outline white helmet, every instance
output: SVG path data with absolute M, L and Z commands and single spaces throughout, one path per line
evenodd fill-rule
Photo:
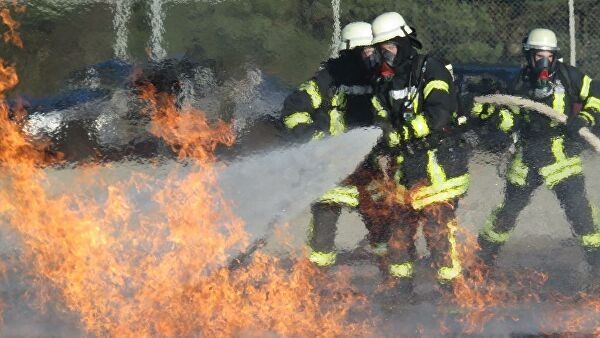
M 548 29 L 541 28 L 537 28 L 532 30 L 529 34 L 527 39 L 523 46 L 524 51 L 528 51 L 532 49 L 538 50 L 557 51 L 559 50 L 557 43 L 557 39 L 555 33 Z
M 368 46 L 372 44 L 372 39 L 373 37 L 371 28 L 371 24 L 364 22 L 353 22 L 348 24 L 342 29 L 341 34 L 341 41 L 339 46 L 339 50 L 350 50 L 357 47 L 364 46 Z
M 398 37 L 408 37 L 413 31 L 407 24 L 403 17 L 399 13 L 393 12 L 388 12 L 380 15 L 372 21 L 373 40 L 373 44 L 379 43 Z

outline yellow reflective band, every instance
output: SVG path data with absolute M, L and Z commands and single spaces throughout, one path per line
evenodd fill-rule
M 567 158 L 564 152 L 564 139 L 561 137 L 557 137 L 552 139 L 552 152 L 556 160 L 555 163 L 544 167 L 539 170 L 539 173 L 544 177 L 546 185 L 551 188 L 565 179 L 583 172 L 583 166 L 581 158 L 577 156 L 569 158 Z
M 479 115 L 483 112 L 483 104 L 481 103 L 475 103 L 471 111 L 474 115 L 478 116 Z
M 513 116 L 509 110 L 505 109 L 501 109 L 499 112 L 500 118 L 501 116 L 501 121 L 499 127 L 503 132 L 508 132 L 514 125 L 514 120 Z
M 344 118 L 342 112 L 337 109 L 333 108 L 329 113 L 330 117 L 330 126 L 329 131 L 332 136 L 338 135 L 343 133 L 345 130 Z
M 284 118 L 284 124 L 288 129 L 292 129 L 296 127 L 297 125 L 302 124 L 309 124 L 313 123 L 313 121 L 309 113 L 307 112 L 298 112 L 290 115 Z
M 486 119 L 490 117 L 494 114 L 496 107 L 492 105 L 489 105 L 484 116 L 484 114 L 482 114 L 482 119 Z
M 586 111 L 581 111 L 580 114 L 583 118 L 587 120 L 590 126 L 594 126 L 596 125 L 596 121 L 592 114 Z
M 430 180 L 434 186 L 443 184 L 446 180 L 446 176 L 444 171 L 442 167 L 438 164 L 436 154 L 435 156 L 436 150 L 429 150 L 427 154 L 428 156 L 428 161 L 427 170 Z
M 510 183 L 514 185 L 520 186 L 524 186 L 526 183 L 526 179 L 529 172 L 529 169 L 522 160 L 523 156 L 522 150 L 520 150 L 515 157 L 512 162 L 507 176 Z
M 325 133 L 322 131 L 316 131 L 313 135 L 312 139 L 315 140 L 320 140 L 324 138 L 325 137 Z
M 371 101 L 372 105 L 375 110 L 377 115 L 383 118 L 387 118 L 388 114 L 387 110 L 384 109 L 384 108 L 377 97 L 373 96 L 371 99 Z
M 389 133 L 388 138 L 388 145 L 391 147 L 395 147 L 399 145 L 400 143 L 400 136 L 398 132 L 394 131 L 393 131 Z
M 553 109 L 561 113 L 561 114 L 565 114 L 565 93 L 563 92 L 556 92 L 554 93 L 553 104 Z
M 488 241 L 493 243 L 500 244 L 504 243 L 508 240 L 510 236 L 510 232 L 500 233 L 501 232 L 496 232 L 494 228 L 497 215 L 503 206 L 502 204 L 498 206 L 486 220 L 485 224 L 480 233 L 480 235 Z
M 300 91 L 304 91 L 309 95 L 311 102 L 312 106 L 316 109 L 320 107 L 322 100 L 317 83 L 313 80 L 310 80 L 298 86 Z
M 588 98 L 587 102 L 584 107 L 584 109 L 588 110 L 589 109 L 593 109 L 597 111 L 598 112 L 600 112 L 600 99 L 592 96 Z
M 583 247 L 588 248 L 600 248 L 600 233 L 596 233 L 590 234 L 582 236 L 581 236 L 580 240 Z
M 590 204 L 592 211 L 592 218 L 596 229 L 600 230 L 600 210 L 596 205 Z
M 337 252 L 324 252 L 312 251 L 310 254 L 309 259 L 311 262 L 319 266 L 323 267 L 332 265 L 335 263 L 337 254 L 335 253 Z
M 414 94 L 414 98 L 412 102 L 413 110 L 415 113 L 419 113 L 420 112 L 419 107 L 419 100 L 420 96 L 417 92 L 415 96 Z
M 400 184 L 400 180 L 402 179 L 403 175 L 402 171 L 398 169 L 398 170 L 395 171 L 394 176 L 394 181 L 398 184 Z
M 403 163 L 405 159 L 404 156 L 400 155 L 396 157 L 396 164 L 399 165 Z
M 418 189 L 412 196 L 412 200 L 411 204 L 414 209 L 419 210 L 431 204 L 450 200 L 464 194 L 468 189 L 470 180 L 469 179 L 469 174 L 465 174 L 451 179 L 447 179 L 444 170 L 437 162 L 435 151 L 431 150 L 428 153 L 428 163 L 427 168 L 428 176 L 432 184 Z
M 353 186 L 346 186 L 344 187 L 336 187 L 326 192 L 319 200 L 321 202 L 335 204 L 339 204 L 351 207 L 356 207 L 359 203 L 359 193 L 357 187 Z
M 377 256 L 381 257 L 387 255 L 388 251 L 388 244 L 385 242 L 381 243 L 376 243 L 370 246 L 373 253 L 374 254 Z
M 447 82 L 440 80 L 433 80 L 429 82 L 425 85 L 424 92 L 424 98 L 426 99 L 433 90 L 441 90 L 447 92 L 445 93 L 449 93 L 449 85 Z
M 415 116 L 415 118 L 410 122 L 414 132 L 414 133 L 417 138 L 421 138 L 426 136 L 429 135 L 430 131 L 427 122 L 425 118 L 422 114 L 419 114 Z
M 403 126 L 403 134 L 404 140 L 409 140 L 411 138 L 410 135 L 410 131 L 408 127 L 407 126 Z
M 438 279 L 443 283 L 454 279 L 458 277 L 462 273 L 462 268 L 456 247 L 456 232 L 458 228 L 458 223 L 456 219 L 450 221 L 447 225 L 449 233 L 448 234 L 448 238 L 450 245 L 450 249 L 451 267 L 441 267 L 438 271 Z
M 413 273 L 413 263 L 411 262 L 404 262 L 406 263 L 398 264 L 390 264 L 389 267 L 389 272 L 391 276 L 398 278 L 408 278 L 412 277 Z
M 584 75 L 582 83 L 582 85 L 580 93 L 580 97 L 582 101 L 585 101 L 589 95 L 591 84 L 592 81 L 590 77 L 586 75 Z
M 342 108 L 343 109 L 345 107 L 346 103 L 346 97 L 345 93 L 341 92 L 339 92 L 332 97 L 331 104 L 332 107 Z

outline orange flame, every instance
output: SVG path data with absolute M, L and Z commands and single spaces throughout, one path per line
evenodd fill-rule
M 153 117 L 151 130 L 177 150 L 181 158 L 192 157 L 193 164 L 173 164 L 177 170 L 164 178 L 154 176 L 135 168 L 116 181 L 100 180 L 112 171 L 125 169 L 107 165 L 103 167 L 90 165 L 61 172 L 70 182 L 56 181 L 57 174 L 41 167 L 49 162 L 46 153 L 29 142 L 17 124 L 9 118 L 8 105 L 0 104 L 0 131 L 4 135 L 0 147 L 0 161 L 4 166 L 0 179 L 6 184 L 0 192 L 0 211 L 22 238 L 24 256 L 21 262 L 30 266 L 35 288 L 32 293 L 41 306 L 59 306 L 79 314 L 83 327 L 90 333 L 101 336 L 146 337 L 261 335 L 269 333 L 287 336 L 336 336 L 363 332 L 366 324 L 346 322 L 349 310 L 361 304 L 363 299 L 355 294 L 348 285 L 320 272 L 303 260 L 296 263 L 287 263 L 261 253 L 256 253 L 249 265 L 232 271 L 226 267 L 230 254 L 246 246 L 247 238 L 243 224 L 220 193 L 216 182 L 217 172 L 213 151 L 219 144 L 230 145 L 234 139 L 231 127 L 221 122 L 211 127 L 200 111 L 175 109 L 172 98 L 153 92 L 149 87 L 142 96 L 148 102 Z M 19 82 L 14 67 L 2 66 L 1 95 Z M 140 195 L 153 197 L 144 204 L 135 199 Z
M 0 9 L 0 18 L 2 22 L 9 30 L 2 34 L 3 39 L 5 43 L 10 43 L 20 48 L 23 48 L 23 43 L 19 34 L 18 29 L 20 26 L 20 24 L 12 18 L 9 9 L 5 8 Z M 23 6 L 18 6 L 15 1 L 14 5 L 15 11 L 19 12 L 23 12 L 26 8 Z

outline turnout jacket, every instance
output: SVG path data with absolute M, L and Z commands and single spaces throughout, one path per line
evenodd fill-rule
M 496 106 L 485 104 L 474 104 L 472 114 L 476 117 L 487 122 L 491 126 L 500 130 L 505 133 L 515 132 L 518 136 L 517 143 L 518 152 L 508 173 L 508 178 L 513 184 L 524 185 L 531 168 L 536 169 L 548 186 L 552 187 L 569 177 L 583 173 L 582 161 L 579 156 L 584 144 L 580 138 L 569 136 L 564 125 L 555 122 L 541 114 L 517 107 Z M 528 68 L 523 69 L 522 75 L 512 89 L 510 94 L 527 98 L 543 103 L 566 115 L 572 119 L 577 119 L 597 133 L 600 120 L 600 84 L 581 72 L 577 68 L 559 62 L 551 80 L 552 91 L 550 95 L 542 99 L 536 99 L 533 95 L 533 87 L 527 76 Z
M 449 201 L 458 198 L 467 191 L 469 181 L 466 150 L 458 143 L 458 139 L 452 133 L 456 120 L 457 98 L 451 74 L 445 66 L 438 60 L 415 53 L 394 69 L 396 74 L 389 80 L 379 80 L 375 87 L 375 94 L 372 98 L 375 124 L 382 128 L 384 132 L 382 144 L 377 155 L 389 158 L 391 165 L 389 174 L 397 183 L 414 190 L 411 196 L 411 204 L 414 209 L 418 210 L 432 204 Z
M 338 58 L 330 59 L 323 64 L 314 76 L 302 84 L 291 94 L 284 101 L 281 120 L 284 130 L 301 139 L 317 139 L 327 135 L 334 136 L 344 132 L 349 128 L 372 125 L 372 116 L 370 112 L 370 98 L 372 91 L 369 75 L 360 62 L 358 56 L 351 51 L 342 53 Z
M 402 149 L 416 146 L 427 149 L 435 147 L 440 139 L 446 136 L 451 130 L 452 124 L 457 115 L 457 98 L 451 74 L 439 60 L 414 53 L 410 59 L 395 68 L 396 74 L 391 80 L 385 81 L 380 79 L 377 84 L 375 94 L 372 98 L 375 124 L 383 128 L 386 144 L 389 148 L 401 151 Z

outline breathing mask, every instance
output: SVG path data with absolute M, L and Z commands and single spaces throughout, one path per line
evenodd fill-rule
M 549 56 L 544 56 L 535 61 L 535 52 L 532 52 L 529 58 L 530 77 L 533 87 L 534 96 L 538 98 L 543 98 L 552 94 L 553 86 L 551 79 L 554 73 L 556 55 L 552 53 L 553 61 L 551 61 Z

